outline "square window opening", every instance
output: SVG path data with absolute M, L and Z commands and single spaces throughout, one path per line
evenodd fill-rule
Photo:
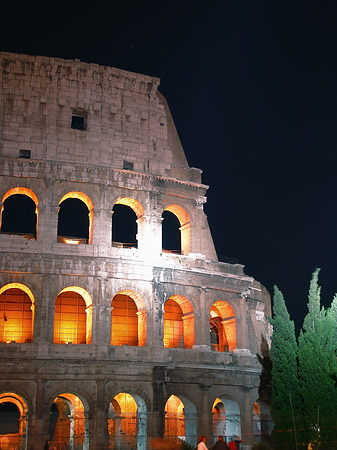
M 134 170 L 134 163 L 132 162 L 126 161 L 128 160 L 124 160 L 123 163 L 123 169 L 128 170 Z
M 30 159 L 31 155 L 31 150 L 21 149 L 20 149 L 19 153 L 19 157 L 22 158 Z
M 72 113 L 71 128 L 74 129 L 84 131 L 87 129 L 87 117 L 86 113 L 82 112 L 75 111 Z

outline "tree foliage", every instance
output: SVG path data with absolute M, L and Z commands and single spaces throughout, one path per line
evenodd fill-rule
M 275 286 L 274 290 L 273 305 L 273 314 L 274 318 L 269 320 L 273 327 L 270 355 L 272 364 L 272 392 L 271 411 L 274 422 L 273 441 L 279 445 L 286 446 L 292 446 L 294 440 L 293 431 L 293 411 L 296 410 L 296 416 L 299 415 L 301 404 L 299 394 L 299 389 L 297 369 L 297 346 L 294 322 L 290 320 L 282 292 Z
M 273 312 L 274 318 L 269 320 L 273 326 L 273 333 L 271 347 L 272 375 L 272 398 L 271 411 L 275 425 L 273 435 L 274 444 L 285 446 L 292 445 L 291 436 L 297 445 L 307 448 L 309 443 L 312 447 L 329 448 L 337 448 L 337 366 L 336 359 L 337 337 L 337 295 L 327 311 L 321 305 L 321 289 L 318 283 L 319 268 L 314 273 L 310 284 L 308 300 L 308 312 L 304 320 L 297 344 L 294 323 L 290 319 L 282 293 L 275 287 Z M 288 432 L 293 429 L 293 433 Z
M 336 364 L 334 335 L 336 327 L 331 308 L 327 311 L 320 304 L 320 295 L 321 289 L 318 283 L 318 268 L 314 273 L 310 284 L 308 306 L 308 313 L 305 318 L 299 338 L 298 359 L 298 371 L 303 404 L 303 415 L 306 433 L 306 440 L 311 441 L 325 443 L 331 442 L 337 432 L 336 409 L 337 401 L 336 382 Z

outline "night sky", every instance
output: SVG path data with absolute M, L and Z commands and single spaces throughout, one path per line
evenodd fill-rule
M 232 258 L 245 265 L 246 273 L 253 276 L 272 291 L 275 283 L 283 291 L 290 314 L 300 328 L 306 311 L 307 295 L 311 275 L 316 267 L 321 267 L 322 302 L 328 307 L 337 288 L 337 271 L 336 144 L 337 0 L 221 0 L 213 2 L 191 1 L 111 1 L 67 2 L 4 2 L 1 9 L 0 50 L 81 60 L 146 74 L 161 78 L 160 90 L 167 99 L 190 166 L 202 168 L 203 182 L 210 186 L 205 209 L 220 259 Z

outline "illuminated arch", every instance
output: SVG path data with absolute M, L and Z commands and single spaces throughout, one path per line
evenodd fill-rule
M 191 236 L 190 227 L 191 227 L 189 215 L 184 208 L 178 205 L 174 204 L 170 204 L 164 208 L 164 211 L 168 211 L 175 215 L 179 221 L 180 225 L 179 231 L 180 229 L 181 245 L 181 254 L 186 255 L 191 252 Z
M 211 346 L 213 350 L 222 352 L 227 351 L 232 352 L 237 347 L 236 326 L 236 319 L 234 310 L 226 301 L 216 301 L 212 306 L 210 310 L 210 332 Z
M 22 283 L 10 283 L 0 288 L 0 342 L 6 342 L 8 343 L 14 341 L 19 343 L 25 342 L 29 343 L 33 341 L 33 336 L 35 313 L 35 299 L 30 289 Z M 11 299 L 4 298 L 4 296 L 9 289 L 11 292 Z M 18 292 L 15 291 L 22 291 L 28 297 L 27 299 Z
M 92 201 L 89 196 L 88 196 L 82 192 L 75 191 L 71 191 L 71 192 L 66 193 L 60 200 L 58 204 L 60 208 L 60 206 L 62 202 L 68 199 L 76 199 L 80 200 L 86 205 L 88 209 L 89 223 L 89 236 L 88 243 L 90 244 L 92 243 L 93 229 L 94 210 L 94 206 Z M 65 239 L 64 243 L 80 243 L 80 241 L 76 241 L 70 240 Z
M 135 213 L 138 219 L 144 216 L 144 209 L 140 202 L 137 200 L 133 198 L 124 197 L 120 197 L 116 200 L 115 205 L 119 204 L 119 205 L 129 206 Z
M 113 297 L 111 305 L 112 306 L 111 325 L 111 336 L 110 345 L 123 345 L 142 346 L 146 345 L 146 337 L 147 319 L 145 302 L 139 293 L 132 290 L 121 290 Z
M 164 309 L 164 347 L 173 348 L 181 347 L 187 349 L 192 348 L 195 343 L 195 331 L 193 307 L 189 300 L 185 297 L 180 295 L 173 295 L 165 302 Z
M 144 220 L 144 209 L 140 202 L 134 198 L 124 197 L 119 197 L 114 204 L 112 214 L 112 242 L 113 246 L 125 248 L 138 248 L 138 238 L 143 234 Z
M 9 189 L 4 195 L 2 199 L 1 211 L 0 224 L 0 229 L 2 229 L 3 215 L 4 207 L 4 203 L 10 196 L 15 195 L 23 195 L 28 197 L 34 202 L 35 206 L 36 223 L 35 230 L 35 238 L 37 237 L 38 231 L 38 223 L 39 207 L 38 209 L 39 202 L 37 197 L 33 191 L 32 190 L 25 187 L 16 187 Z
M 6 192 L 2 199 L 2 203 L 4 203 L 4 202 L 9 196 L 19 194 L 26 195 L 31 198 L 34 202 L 37 207 L 39 203 L 39 202 L 37 197 L 33 191 L 32 190 L 25 187 L 16 187 L 11 189 Z
M 270 413 L 270 406 L 263 402 L 259 400 L 254 403 L 253 408 L 253 419 L 254 441 L 257 442 L 262 442 L 266 444 L 270 444 L 270 438 L 273 427 L 273 424 Z
M 146 442 L 147 440 L 147 410 L 146 405 L 143 399 L 137 395 L 131 395 L 128 393 L 123 392 L 116 395 L 109 404 L 108 419 L 109 450 L 121 448 L 126 450 L 141 449 L 147 448 Z
M 92 319 L 93 309 L 91 296 L 85 289 L 77 286 L 68 286 L 61 290 L 57 296 L 56 301 L 62 293 L 75 293 L 84 300 L 86 306 L 82 308 L 80 303 L 76 313 L 74 309 L 74 316 L 78 317 L 76 323 L 72 320 L 67 320 L 66 316 L 62 314 L 61 307 L 57 312 L 55 308 L 54 331 L 54 343 L 82 343 L 91 344 L 92 338 Z M 76 306 L 74 301 L 69 300 L 68 310 L 70 310 Z M 81 324 L 78 320 L 85 315 L 86 316 L 85 323 L 85 331 L 83 328 L 84 323 Z M 81 336 L 85 336 L 85 340 L 81 338 Z M 57 300 L 56 305 L 57 307 L 59 303 Z
M 13 392 L 4 392 L 0 394 L 0 407 L 6 403 L 12 403 L 17 408 L 19 417 L 18 420 L 18 427 L 17 431 L 12 433 L 8 433 L 8 430 L 2 430 L 0 426 L 0 448 L 19 448 L 23 450 L 27 450 L 27 437 L 28 415 L 28 407 L 26 401 L 22 397 L 17 394 Z
M 66 391 L 65 393 L 59 394 L 54 400 L 51 407 L 49 430 L 49 438 L 53 446 L 60 448 L 65 442 L 69 448 L 82 448 L 88 450 L 89 448 L 88 415 L 88 408 L 81 398 L 74 394 Z
M 180 395 L 171 395 L 165 405 L 165 430 L 164 437 L 172 442 L 172 447 L 175 448 L 173 445 L 184 440 L 189 444 L 194 447 L 196 446 L 196 407 L 190 400 L 183 395 L 179 394 Z
M 226 437 L 227 442 L 231 440 L 236 436 L 241 436 L 241 421 L 240 410 L 238 402 L 228 398 L 224 396 L 219 396 L 213 403 L 212 409 L 213 425 L 213 436 L 219 436 L 221 435 Z

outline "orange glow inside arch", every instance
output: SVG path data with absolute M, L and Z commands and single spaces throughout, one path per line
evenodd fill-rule
M 192 348 L 195 342 L 195 335 L 194 316 L 193 307 L 189 300 L 183 296 L 179 295 L 173 295 L 165 302 L 164 309 L 164 347 L 173 348 L 177 348 L 182 347 L 186 349 Z
M 212 332 L 216 333 L 218 341 L 215 345 L 214 350 L 219 351 L 227 351 L 231 352 L 237 347 L 236 324 L 236 320 L 235 313 L 233 309 L 227 302 L 223 301 L 216 301 L 212 306 L 210 311 L 211 336 L 212 336 Z
M 61 344 L 91 344 L 92 336 L 92 315 L 93 311 L 92 304 L 92 300 L 88 292 L 84 289 L 77 286 L 70 286 L 61 290 L 56 299 L 55 304 L 54 333 L 54 343 Z
M 35 310 L 35 301 L 32 293 L 28 287 L 20 283 L 11 283 L 0 288 L 0 342 L 4 342 L 8 343 L 12 342 L 23 343 L 31 343 L 33 340 L 33 334 Z
M 116 294 L 112 300 L 111 329 L 111 336 L 110 345 L 121 345 L 142 346 L 146 345 L 147 323 L 147 317 L 144 299 L 140 295 L 140 294 L 132 290 L 122 290 Z

